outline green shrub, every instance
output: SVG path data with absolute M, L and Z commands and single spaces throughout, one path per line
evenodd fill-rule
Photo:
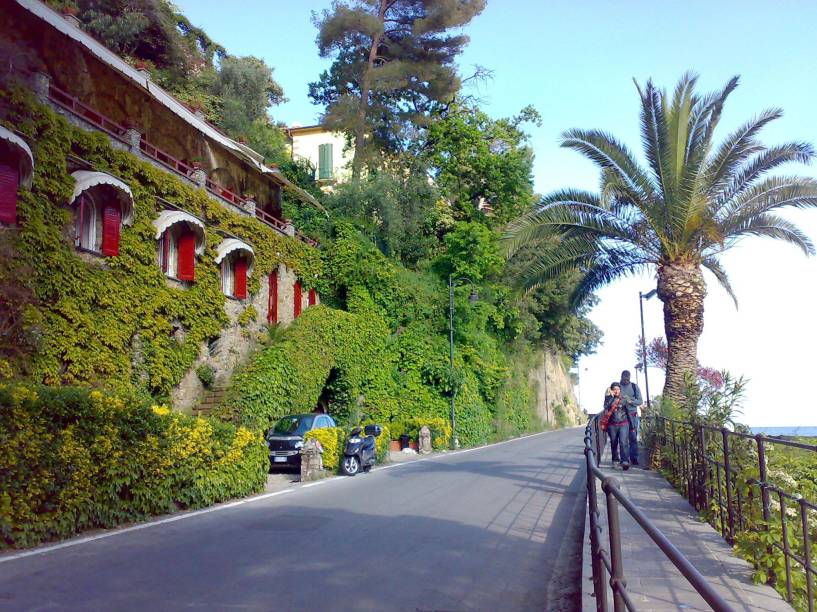
M 211 389 L 214 381 L 215 375 L 214 369 L 208 364 L 201 364 L 196 370 L 196 374 L 203 386 L 207 389 Z
M 309 431 L 304 437 L 305 442 L 310 439 L 316 439 L 320 443 L 323 450 L 323 466 L 325 470 L 335 471 L 339 468 L 340 458 L 346 438 L 346 433 L 344 429 L 339 427 L 333 428 L 322 428 Z
M 260 490 L 266 481 L 269 454 L 259 434 L 212 419 L 197 418 L 171 412 L 167 408 L 72 386 L 58 388 L 0 385 L 0 502 L 0 546 L 25 547 L 56 538 L 66 538 L 86 528 L 114 526 L 179 509 L 200 507 Z
M 445 449 L 450 447 L 451 437 L 451 428 L 450 421 L 444 418 L 432 417 L 418 417 L 407 421 L 405 430 L 413 440 L 418 441 L 420 429 L 424 426 L 428 427 L 431 433 L 432 447 L 437 450 Z

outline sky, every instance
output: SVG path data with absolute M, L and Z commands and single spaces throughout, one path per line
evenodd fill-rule
M 649 79 L 670 90 L 687 69 L 700 73 L 699 88 L 708 91 L 721 87 L 732 75 L 741 75 L 741 85 L 728 100 L 716 139 L 722 138 L 737 126 L 768 107 L 782 107 L 785 116 L 767 127 L 761 136 L 768 145 L 795 140 L 817 144 L 817 121 L 814 116 L 817 82 L 815 75 L 817 3 L 807 0 L 713 0 L 619 1 L 488 0 L 488 8 L 465 29 L 472 41 L 458 61 L 463 75 L 479 65 L 493 70 L 493 79 L 471 92 L 480 96 L 483 108 L 494 117 L 510 116 L 529 103 L 542 113 L 542 126 L 529 128 L 535 156 L 535 187 L 540 194 L 564 187 L 596 189 L 599 174 L 593 165 L 577 154 L 559 147 L 559 134 L 573 127 L 605 129 L 640 153 L 637 94 L 633 82 Z M 792 246 L 753 238 L 742 243 L 722 259 L 739 300 L 738 309 L 710 275 L 705 306 L 705 328 L 699 344 L 699 362 L 749 379 L 741 421 L 752 426 L 817 426 L 817 404 L 811 385 L 817 334 L 813 316 L 817 309 L 817 257 L 807 258 Z M 272 111 L 276 120 L 307 125 L 319 122 L 321 109 L 310 103 L 306 89 L 330 63 L 318 56 L 311 13 L 330 7 L 330 0 L 174 0 L 190 20 L 235 55 L 257 55 L 270 65 L 290 100 Z M 589 316 L 606 334 L 597 352 L 579 362 L 581 406 L 589 412 L 599 411 L 605 387 L 637 362 L 633 350 L 639 336 L 639 290 L 645 293 L 655 287 L 654 275 L 621 280 L 597 293 L 600 301 Z M 655 298 L 644 302 L 646 338 L 663 335 L 662 303 Z M 817 243 L 817 209 L 788 214 Z M 660 394 L 664 382 L 660 369 L 649 369 L 650 394 Z M 817 165 L 785 167 L 785 172 L 817 177 Z

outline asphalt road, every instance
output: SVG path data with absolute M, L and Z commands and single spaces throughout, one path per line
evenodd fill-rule
M 473 610 L 580 610 L 581 546 L 585 497 L 581 428 L 544 434 L 479 449 L 384 468 L 352 478 L 325 480 L 271 497 L 29 556 L 0 562 L 0 610 L 371 610 L 444 611 Z

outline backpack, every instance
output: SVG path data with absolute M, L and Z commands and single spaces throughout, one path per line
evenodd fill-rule
M 603 413 L 600 419 L 600 427 L 602 431 L 606 432 L 608 428 L 609 419 L 618 407 L 619 401 L 620 403 L 620 398 L 616 398 L 613 402 L 608 410 Z

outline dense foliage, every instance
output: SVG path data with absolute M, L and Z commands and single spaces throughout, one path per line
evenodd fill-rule
M 91 527 L 109 527 L 182 508 L 200 507 L 260 490 L 266 481 L 268 453 L 259 432 L 236 428 L 219 420 L 190 417 L 128 397 L 122 398 L 83 388 L 52 388 L 18 385 L 0 385 L 0 506 L 0 546 L 25 547 L 56 538 L 64 538 Z
M 0 265 L 0 296 L 22 296 L 24 307 L 0 311 L 0 327 L 7 327 L 26 342 L 0 349 L 0 361 L 41 384 L 94 384 L 141 391 L 162 400 L 178 383 L 199 355 L 201 343 L 217 337 L 227 322 L 218 266 L 214 263 L 215 249 L 224 237 L 218 230 L 230 232 L 253 245 L 255 252 L 255 272 L 249 278 L 249 293 L 259 291 L 260 277 L 283 263 L 295 270 L 306 285 L 319 281 L 324 266 L 319 252 L 300 241 L 286 238 L 257 220 L 231 212 L 177 178 L 127 153 L 113 148 L 106 137 L 76 128 L 21 89 L 0 90 L 0 98 L 8 110 L 4 123 L 24 133 L 38 161 L 32 190 L 21 190 L 18 207 L 20 229 L 7 237 L 12 255 Z M 115 175 L 133 187 L 135 220 L 132 227 L 123 228 L 119 257 L 84 261 L 65 234 L 73 226 L 73 209 L 67 205 L 74 183 L 64 161 L 69 154 L 86 159 L 95 169 Z M 169 287 L 156 261 L 155 229 L 151 223 L 164 208 L 157 196 L 208 221 L 207 250 L 196 266 L 196 282 L 187 288 Z M 182 341 L 173 335 L 174 324 L 186 333 Z

